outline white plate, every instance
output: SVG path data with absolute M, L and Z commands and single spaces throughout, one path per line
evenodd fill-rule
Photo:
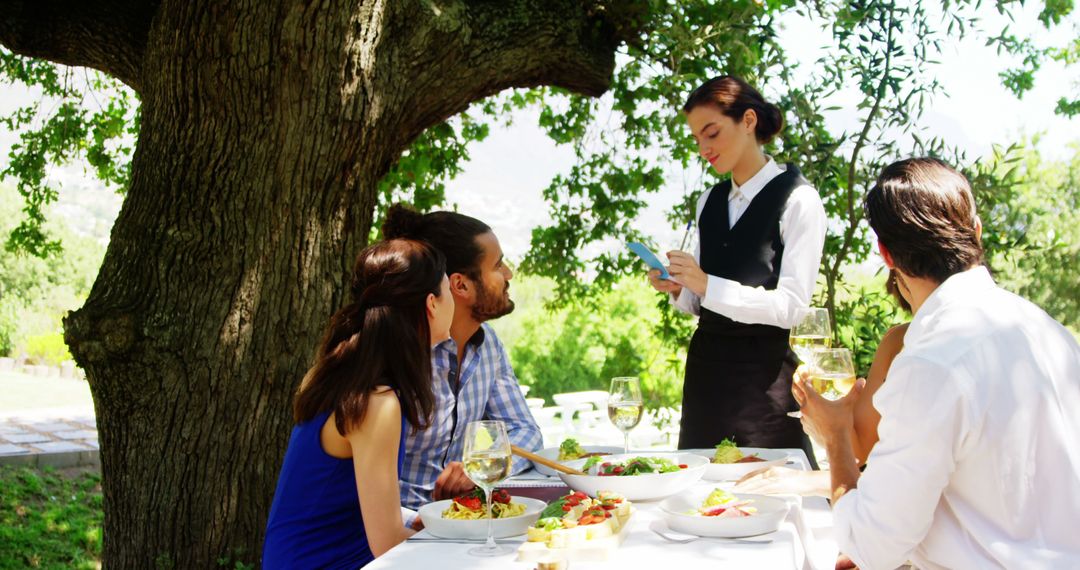
M 582 447 L 585 452 L 592 453 L 600 453 L 615 454 L 623 451 L 623 447 L 609 446 L 583 445 Z M 565 464 L 575 460 L 565 461 L 558 461 L 559 447 L 548 447 L 535 453 L 550 460 Z M 552 477 L 557 476 L 557 472 L 548 467 L 535 463 L 533 465 L 537 472 Z
M 685 514 L 698 508 L 713 489 L 699 489 L 669 498 L 659 504 L 668 527 L 678 532 L 706 537 L 735 538 L 760 535 L 776 531 L 786 516 L 790 507 L 786 501 L 773 497 L 751 494 L 735 494 L 740 499 L 750 499 L 754 501 L 750 506 L 757 508 L 757 513 L 749 517 L 729 518 L 709 517 Z
M 689 467 L 676 472 L 647 474 L 631 476 L 604 476 L 557 474 L 572 489 L 594 496 L 601 490 L 612 491 L 622 495 L 630 501 L 646 501 L 664 498 L 676 494 L 691 486 L 702 478 L 709 460 L 697 455 L 679 452 L 670 453 L 637 453 L 613 455 L 603 460 L 615 462 L 642 456 L 664 457 L 678 464 L 685 464 Z M 581 469 L 586 460 L 582 459 L 565 463 L 570 467 Z
M 709 463 L 703 479 L 713 481 L 733 481 L 741 478 L 750 472 L 772 466 L 780 466 L 785 465 L 789 457 L 788 453 L 782 450 L 762 448 L 740 447 L 740 450 L 744 456 L 757 455 L 766 461 L 745 463 L 715 464 L 710 462 L 715 453 L 715 449 L 707 449 L 685 450 L 684 452 L 706 457 Z
M 449 519 L 442 518 L 442 512 L 450 506 L 451 500 L 442 500 L 422 506 L 418 512 L 426 529 L 434 536 L 455 539 L 476 539 L 481 540 L 487 538 L 488 519 L 467 520 Z M 494 537 L 503 538 L 525 534 L 527 528 L 537 520 L 541 511 L 547 506 L 545 502 L 530 498 L 511 496 L 511 502 L 524 504 L 526 508 L 525 513 L 516 517 L 493 519 L 492 524 Z

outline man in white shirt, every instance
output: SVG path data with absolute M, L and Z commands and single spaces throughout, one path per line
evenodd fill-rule
M 910 561 L 920 568 L 1080 568 L 1080 366 L 1080 347 L 1069 332 L 1035 305 L 996 286 L 982 263 L 981 228 L 967 179 L 936 159 L 909 159 L 887 166 L 866 198 L 865 209 L 886 264 L 897 271 L 899 289 L 916 312 L 901 350 L 873 401 L 881 416 L 878 441 L 861 476 L 851 449 L 852 409 L 863 382 L 846 398 L 830 403 L 815 393 L 809 383 L 796 382 L 793 390 L 803 409 L 803 428 L 826 447 L 830 463 L 836 534 L 840 549 L 862 569 L 893 568 Z

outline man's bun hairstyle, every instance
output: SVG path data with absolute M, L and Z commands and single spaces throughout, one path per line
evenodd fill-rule
M 398 239 L 418 239 L 424 220 L 424 215 L 403 204 L 398 203 L 391 206 L 388 210 L 381 228 L 383 240 Z
M 409 239 L 425 241 L 443 254 L 446 259 L 447 274 L 460 273 L 474 279 L 478 279 L 480 275 L 479 264 L 484 252 L 476 241 L 477 236 L 493 231 L 488 225 L 474 218 L 453 211 L 439 211 L 423 214 L 404 204 L 399 203 L 393 205 L 388 209 L 381 229 L 383 240 L 398 239 Z

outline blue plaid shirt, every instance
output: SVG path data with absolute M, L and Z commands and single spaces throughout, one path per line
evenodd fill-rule
M 400 489 L 402 506 L 414 510 L 431 501 L 435 482 L 447 463 L 462 460 L 464 432 L 467 424 L 481 419 L 500 420 L 506 423 L 509 438 L 512 444 L 527 450 L 536 450 L 542 447 L 541 431 L 528 408 L 504 347 L 490 326 L 484 323 L 468 343 L 462 362 L 462 370 L 457 370 L 457 344 L 451 339 L 437 345 L 432 351 L 432 367 L 436 405 L 431 427 L 417 433 L 409 433 L 406 443 L 406 456 L 401 474 Z M 532 467 L 529 461 L 514 457 L 513 473 L 518 473 Z

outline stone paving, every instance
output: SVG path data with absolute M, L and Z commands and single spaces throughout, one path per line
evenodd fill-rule
M 21 465 L 41 467 L 50 466 L 59 468 L 100 464 L 99 459 L 96 423 L 92 410 L 42 409 L 0 416 L 0 465 Z

